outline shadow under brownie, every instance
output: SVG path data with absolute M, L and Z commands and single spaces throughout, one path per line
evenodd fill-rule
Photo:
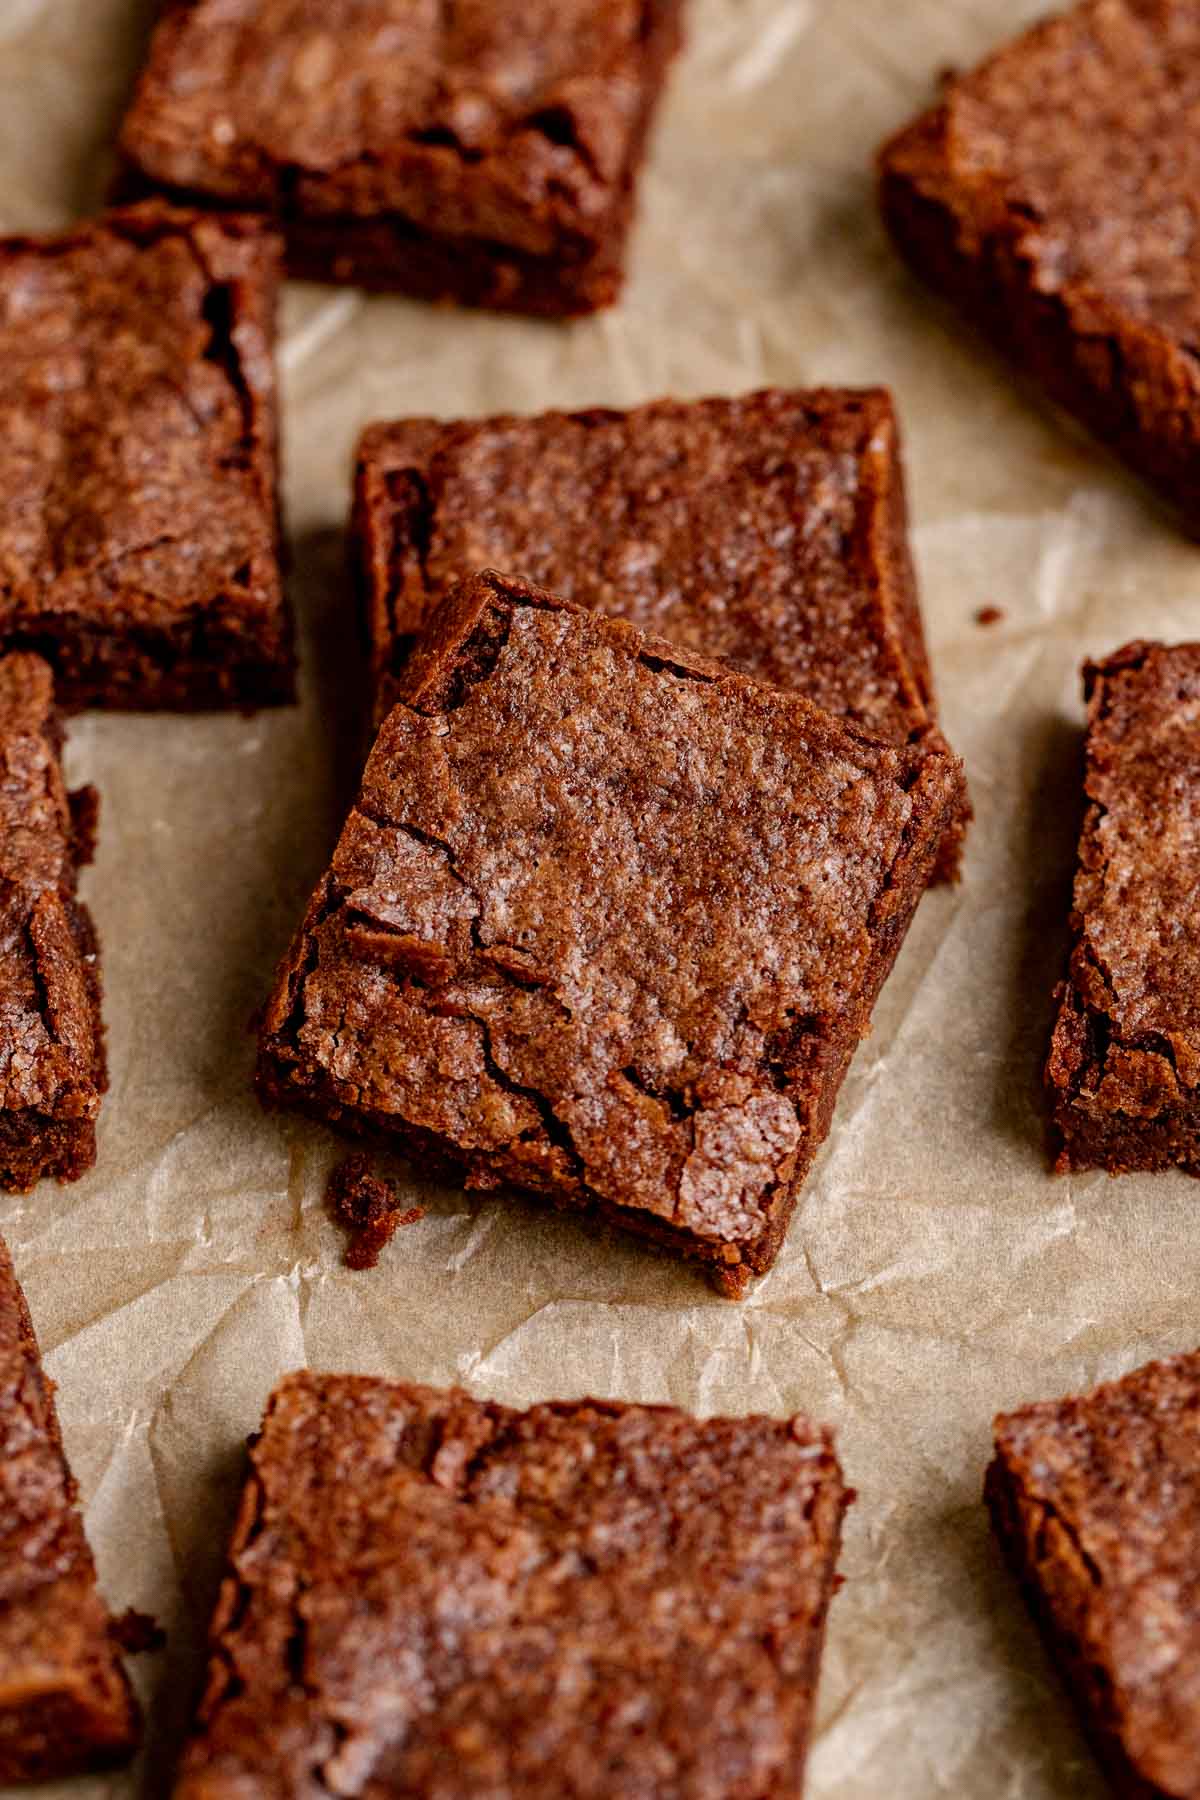
M 263 1021 L 258 1082 L 267 1103 L 297 1106 L 340 1127 L 386 1136 L 429 1172 L 456 1171 L 472 1188 L 519 1187 L 565 1207 L 586 1208 L 707 1264 L 724 1291 L 736 1295 L 774 1262 L 805 1173 L 826 1133 L 841 1081 L 964 795 L 960 764 L 944 750 L 890 745 L 784 693 L 519 582 L 478 576 L 444 601 L 410 660 L 332 863 L 284 964 Z
M 157 28 L 119 143 L 126 164 L 120 192 L 166 191 L 189 202 L 269 213 L 283 229 L 291 274 L 550 316 L 589 312 L 617 298 L 646 136 L 681 34 L 683 0 L 458 0 L 456 6 L 397 6 L 381 0 L 172 0 Z
M 800 1418 L 694 1419 L 674 1409 L 595 1401 L 541 1404 L 523 1412 L 445 1392 L 363 1378 L 302 1374 L 286 1379 L 271 1398 L 252 1462 L 213 1628 L 210 1677 L 175 1799 L 317 1791 L 461 1800 L 466 1796 L 688 1796 L 696 1800 L 799 1795 L 847 1493 L 829 1435 Z
M 254 221 L 181 214 L 150 204 L 103 216 L 57 237 L 0 239 L 0 613 L 0 648 L 34 649 L 54 665 L 60 705 L 135 708 L 251 707 L 293 697 L 292 626 L 281 583 L 274 341 L 279 245 Z

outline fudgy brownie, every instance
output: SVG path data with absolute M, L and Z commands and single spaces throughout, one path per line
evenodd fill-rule
M 1134 643 L 1084 670 L 1088 709 L 1085 785 L 1087 806 L 1081 837 L 1071 925 L 1074 938 L 1067 981 L 1058 990 L 1059 1011 L 1046 1070 L 1060 1171 L 1102 1167 L 1115 1174 L 1179 1166 L 1200 1176 L 1200 924 L 1194 900 L 1200 877 L 1200 646 Z
M 544 315 L 584 313 L 613 302 L 619 290 L 637 177 L 653 113 L 679 41 L 683 0 L 460 0 L 453 6 L 396 6 L 393 0 L 168 0 L 121 136 L 125 193 L 152 187 L 195 202 L 269 212 L 284 229 L 291 273 Z
M 1200 1793 L 1200 1613 L 1196 1601 L 1200 1524 L 1200 1354 L 1158 1362 L 1081 1397 L 1033 1405 L 996 1420 L 996 1452 L 984 1490 L 995 1529 L 1117 1791 L 1131 1800 L 1177 1800 Z
M 1007 44 L 974 72 L 948 80 L 940 103 L 885 147 L 880 159 L 884 216 L 902 253 L 920 276 L 952 299 L 1044 388 L 1184 510 L 1193 529 L 1200 529 L 1200 157 L 1193 124 L 1200 101 L 1200 9 L 1194 0 L 1088 0 Z
M 245 706 L 288 699 L 293 687 L 291 628 L 280 579 L 273 335 L 279 252 L 276 240 L 254 221 L 183 214 L 153 205 L 112 213 L 55 238 L 0 239 L 0 649 L 35 649 L 55 666 L 60 704 L 139 708 Z
M 426 1800 L 500 1795 L 717 1799 L 799 1795 L 847 1492 L 829 1434 L 799 1418 L 695 1419 L 675 1409 L 595 1401 L 541 1404 L 523 1413 L 466 1396 L 370 1379 L 303 1374 L 286 1379 L 271 1398 L 252 1462 L 213 1628 L 210 1678 L 176 1791 L 177 1800 L 323 1791 Z
M 43 1371 L 33 1326 L 6 1247 L 0 1240 L 0 1785 L 71 1774 L 125 1759 L 136 1746 L 140 1731 L 138 1712 L 116 1650 L 108 1615 L 97 1591 L 94 1565 L 76 1506 L 76 1488 L 63 1454 L 52 1388 Z
M 604 410 L 441 423 L 426 418 L 372 426 L 359 444 L 352 534 L 380 718 L 394 698 L 407 651 L 433 608 L 455 582 L 483 568 L 498 567 L 543 585 L 570 601 L 616 615 L 779 686 L 801 690 L 817 703 L 899 741 L 920 741 L 936 728 L 933 689 L 910 552 L 898 423 L 887 391 L 758 392 L 740 398 L 658 402 L 626 413 Z M 941 874 L 956 875 L 970 807 L 964 805 L 943 846 Z
M 733 1295 L 774 1261 L 806 1169 L 827 1132 L 836 1094 L 963 794 L 961 767 L 946 750 L 891 745 L 787 694 L 515 580 L 485 574 L 445 600 L 410 659 L 337 850 L 283 966 L 263 1023 L 260 1093 L 351 1129 L 386 1133 L 420 1163 L 449 1164 L 473 1187 L 519 1186 L 567 1207 L 587 1207 L 707 1264 Z
M 96 936 L 90 915 L 76 895 L 77 867 L 90 860 L 97 802 L 92 788 L 67 795 L 60 763 L 62 732 L 54 707 L 51 672 L 45 661 L 29 653 L 15 653 L 0 659 L 0 1186 L 22 1192 L 46 1175 L 74 1180 L 93 1165 L 96 1153 L 95 1122 L 107 1082 Z

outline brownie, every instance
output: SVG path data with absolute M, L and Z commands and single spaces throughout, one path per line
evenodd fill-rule
M 779 686 L 798 689 L 824 707 L 902 742 L 919 742 L 936 729 L 933 687 L 910 553 L 898 423 L 887 391 L 815 390 L 688 402 L 664 400 L 626 413 L 600 410 L 441 424 L 424 418 L 370 427 L 359 445 L 352 540 L 372 659 L 378 718 L 392 704 L 407 651 L 435 605 L 456 581 L 489 566 L 517 573 L 578 604 L 616 615 Z M 964 807 L 943 845 L 942 875 L 956 876 L 970 807 Z
M 168 0 L 119 140 L 125 166 L 121 192 L 164 191 L 191 202 L 270 213 L 285 231 L 289 270 L 298 275 L 542 315 L 584 314 L 616 300 L 649 125 L 681 36 L 682 0 L 456 0 L 456 5 L 397 6 L 394 0 Z
M 521 1187 L 565 1207 L 586 1207 L 708 1265 L 732 1295 L 774 1261 L 805 1172 L 827 1131 L 837 1091 L 962 798 L 961 765 L 943 749 L 892 745 L 785 693 L 513 579 L 485 574 L 454 590 L 432 619 L 402 678 L 399 701 L 383 724 L 338 848 L 283 965 L 263 1021 L 258 1086 L 267 1102 L 295 1105 L 346 1129 L 380 1133 L 430 1171 L 457 1170 L 472 1188 Z
M 984 1490 L 994 1526 L 1116 1791 L 1130 1800 L 1177 1800 L 1200 1792 L 1200 1610 L 1197 1605 L 1197 1567 L 1200 1560 L 1200 1353 L 1154 1363 L 1084 1396 L 1029 1406 L 996 1420 L 996 1452 Z
M 1088 710 L 1084 817 L 1071 923 L 1073 939 L 1068 976 L 1057 992 L 1058 1013 L 1046 1072 L 1059 1171 L 1102 1167 L 1114 1174 L 1179 1167 L 1200 1176 L 1200 923 L 1194 903 L 1200 872 L 1200 644 L 1173 646 L 1133 643 L 1084 671 Z
M 76 1504 L 76 1488 L 63 1454 L 51 1383 L 43 1372 L 34 1329 L 6 1247 L 0 1240 L 0 1785 L 66 1775 L 123 1761 L 135 1749 L 140 1733 L 140 1719 L 111 1634 L 111 1622 L 97 1590 L 95 1569 Z
M 288 1377 L 272 1395 L 252 1459 L 212 1633 L 210 1675 L 175 1800 L 326 1791 L 437 1800 L 482 1796 L 719 1800 L 799 1795 L 847 1492 L 829 1434 L 800 1418 L 695 1419 L 676 1409 L 592 1400 L 542 1404 L 523 1412 L 447 1392 L 359 1377 L 300 1374 Z
M 1194 0 L 1086 0 L 1026 32 L 972 72 L 947 80 L 940 103 L 887 145 L 880 156 L 883 214 L 900 250 L 919 276 L 950 298 L 1047 391 L 1183 510 L 1192 529 L 1200 529 L 1200 173 L 1194 123 L 1200 100 L 1200 9 Z
M 75 1180 L 95 1163 L 95 1123 L 107 1079 L 96 934 L 90 915 L 75 893 L 79 865 L 91 859 L 97 800 L 92 788 L 68 796 L 60 763 L 62 732 L 54 706 L 51 671 L 40 657 L 18 651 L 0 661 L 0 1187 L 24 1192 L 44 1176 Z
M 58 237 L 0 239 L 0 649 L 34 649 L 53 663 L 64 706 L 169 707 L 251 706 L 288 699 L 293 691 L 291 628 L 281 584 L 273 343 L 279 245 L 257 222 L 181 213 L 153 205 L 109 214 Z

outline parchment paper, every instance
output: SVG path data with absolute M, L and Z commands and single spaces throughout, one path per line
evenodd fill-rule
M 118 1796 L 163 1792 L 190 1704 L 247 1435 L 275 1378 L 302 1363 L 448 1383 L 514 1403 L 587 1392 L 712 1410 L 806 1410 L 837 1425 L 848 1477 L 859 1487 L 832 1617 L 809 1792 L 817 1800 L 1099 1796 L 1100 1780 L 988 1536 L 979 1494 L 995 1409 L 1067 1391 L 1200 1341 L 1200 1190 L 1184 1177 L 1051 1179 L 1044 1167 L 1036 1086 L 1058 966 L 1078 818 L 1079 660 L 1133 636 L 1200 633 L 1200 558 L 1138 487 L 1018 389 L 997 362 L 901 274 L 872 211 L 870 154 L 927 97 L 939 68 L 969 62 L 1040 9 L 1031 0 L 693 0 L 693 28 L 653 150 L 625 304 L 599 319 L 560 329 L 297 285 L 287 291 L 282 328 L 286 493 L 305 666 L 302 707 L 253 718 L 84 717 L 70 729 L 69 772 L 103 793 L 99 858 L 85 885 L 102 935 L 113 1083 L 101 1114 L 99 1166 L 84 1182 L 0 1202 L 0 1215 L 44 1343 L 108 1598 L 158 1614 L 170 1649 L 135 1665 L 151 1721 L 147 1754 L 133 1773 L 61 1791 Z M 962 889 L 926 898 L 775 1271 L 742 1306 L 719 1301 L 696 1276 L 615 1237 L 511 1203 L 415 1189 L 429 1216 L 399 1234 L 373 1273 L 348 1273 L 321 1198 L 336 1146 L 322 1130 L 262 1117 L 250 1096 L 251 1021 L 353 791 L 363 680 L 340 559 L 351 447 L 362 424 L 381 416 L 608 403 L 794 383 L 890 383 L 906 426 L 923 599 L 947 728 L 968 763 L 977 811 Z M 148 0 L 0 0 L 0 227 L 51 228 L 95 204 L 107 172 L 105 149 L 146 36 Z

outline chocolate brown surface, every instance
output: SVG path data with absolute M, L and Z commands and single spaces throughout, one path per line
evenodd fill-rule
M 592 1401 L 538 1405 L 523 1414 L 458 1393 L 305 1372 L 276 1389 L 256 1444 L 213 1629 L 210 1679 L 176 1791 L 177 1800 L 217 1800 L 220 1795 L 348 1793 L 436 1800 L 479 1796 L 718 1800 L 799 1795 L 846 1493 L 829 1435 L 801 1419 L 694 1419 L 674 1409 Z
M 288 698 L 292 691 L 291 631 L 280 580 L 273 338 L 278 256 L 275 240 L 253 223 L 177 214 L 152 206 L 107 215 L 57 238 L 0 240 L 0 542 L 0 648 L 35 648 L 54 664 L 62 704 L 130 707 L 249 705 Z
M 881 160 L 883 211 L 898 245 L 917 273 L 961 306 L 1042 385 L 1184 510 L 1191 528 L 1200 530 L 1200 362 L 1200 155 L 1193 123 L 1200 96 L 1200 5 L 1196 0 L 1088 0 L 1006 45 L 972 74 L 949 78 L 940 104 L 884 148 Z
M 557 312 L 587 311 L 616 297 L 636 175 L 650 118 L 679 36 L 683 0 L 462 0 L 452 7 L 397 0 L 169 0 L 120 138 L 129 179 L 212 204 L 267 211 L 283 223 L 294 272 L 522 310 Z
M 411 640 L 451 585 L 482 568 L 496 567 L 546 586 L 569 601 L 614 615 L 778 685 L 803 691 L 818 704 L 901 741 L 919 741 L 934 725 L 933 689 L 909 547 L 898 423 L 886 391 L 813 390 L 686 402 L 665 400 L 625 413 L 601 410 L 446 423 L 420 419 L 370 427 L 359 445 L 353 541 L 371 648 L 379 718 L 393 701 Z M 968 813 L 965 809 L 944 846 L 943 874 L 956 874 Z
M 60 764 L 61 737 L 49 667 L 36 655 L 16 653 L 0 659 L 0 1187 L 24 1191 L 45 1175 L 74 1180 L 95 1163 L 95 1123 L 106 1078 L 97 944 L 91 917 L 76 897 L 77 865 L 90 859 L 95 793 L 68 796 Z
M 1085 1724 L 1117 1792 L 1131 1800 L 1185 1800 L 1200 1792 L 1200 1609 L 1198 1602 L 1197 1550 L 1200 1543 L 1200 1354 L 1155 1363 L 1082 1397 L 1030 1406 L 996 1420 L 996 1455 L 987 1477 L 987 1497 L 996 1530 L 1080 1710 Z
M 1084 669 L 1088 709 L 1086 801 L 1071 922 L 1074 941 L 1046 1072 L 1061 1171 L 1102 1166 L 1114 1174 L 1179 1166 L 1200 1175 L 1200 922 L 1194 900 L 1200 877 L 1200 646 L 1135 643 Z
M 136 1746 L 140 1730 L 137 1710 L 110 1635 L 110 1621 L 96 1589 L 95 1570 L 75 1501 L 75 1485 L 64 1459 L 50 1384 L 43 1372 L 33 1327 L 5 1245 L 0 1240 L 0 1784 L 62 1776 L 124 1760 Z
M 774 1261 L 801 1180 L 827 1131 L 838 1088 L 963 795 L 961 767 L 946 751 L 888 745 L 785 693 L 518 582 L 484 575 L 444 601 L 409 663 L 398 704 L 384 723 L 330 869 L 283 966 L 263 1024 L 259 1081 L 263 1098 L 395 1138 L 416 1163 L 459 1170 L 473 1188 L 512 1184 L 567 1206 L 592 1208 L 709 1265 L 732 1294 Z

